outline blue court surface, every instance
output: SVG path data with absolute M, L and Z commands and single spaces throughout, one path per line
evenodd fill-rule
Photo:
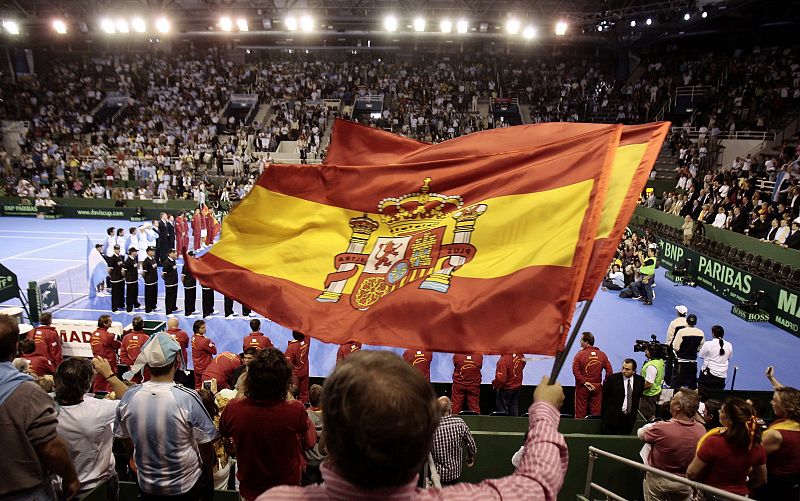
M 698 325 L 710 340 L 710 327 L 716 323 L 725 327 L 726 337 L 734 346 L 733 365 L 738 366 L 735 389 L 766 390 L 772 388 L 764 376 L 765 367 L 775 365 L 777 378 L 785 384 L 796 386 L 800 381 L 800 365 L 796 362 L 800 349 L 800 339 L 770 324 L 748 323 L 730 314 L 731 304 L 702 289 L 674 285 L 665 279 L 661 268 L 657 273 L 656 299 L 654 306 L 644 306 L 635 300 L 618 298 L 616 293 L 599 291 L 581 329 L 593 332 L 597 340 L 597 346 L 607 353 L 615 369 L 619 369 L 624 358 L 631 357 L 643 363 L 643 355 L 632 351 L 635 339 L 649 339 L 651 334 L 656 334 L 663 340 L 667 326 L 675 315 L 674 305 L 683 304 L 699 317 Z M 30 280 L 39 280 L 86 262 L 86 233 L 96 244 L 102 241 L 108 226 L 128 228 L 135 225 L 129 221 L 74 219 L 44 220 L 32 218 L 0 217 L 0 262 L 16 273 L 23 289 Z M 208 320 L 208 335 L 218 345 L 219 351 L 241 352 L 241 338 L 249 332 L 248 319 L 238 318 L 229 321 L 222 317 L 223 298 L 217 295 L 215 307 L 220 313 Z M 56 318 L 95 320 L 101 314 L 110 312 L 110 297 L 86 297 L 54 312 Z M 310 351 L 311 376 L 327 376 L 334 367 L 338 346 L 314 341 Z M 543 375 L 549 375 L 554 358 L 530 355 L 524 374 L 524 383 L 530 385 L 538 383 Z M 436 353 L 431 368 L 432 381 L 447 382 L 452 380 L 452 357 L 448 354 Z M 260 317 L 263 330 L 278 348 L 284 349 L 291 338 L 291 331 Z M 577 344 L 571 352 L 558 380 L 565 385 L 574 385 L 570 362 L 578 348 Z M 489 383 L 493 378 L 497 356 L 489 356 L 484 358 L 483 383 Z M 181 328 L 190 333 L 193 320 L 178 314 Z M 112 317 L 126 325 L 130 323 L 131 315 L 121 314 Z M 163 283 L 159 295 L 159 306 L 163 312 Z M 179 286 L 178 305 L 182 307 L 183 289 Z M 19 305 L 17 301 L 9 301 L 0 307 Z M 165 319 L 163 314 L 144 318 Z M 728 389 L 731 383 L 732 369 L 729 373 Z M 240 305 L 233 307 L 240 314 Z M 61 303 L 65 303 L 68 297 L 62 297 Z M 391 348 L 400 354 L 404 350 Z M 140 296 L 144 292 L 140 282 Z

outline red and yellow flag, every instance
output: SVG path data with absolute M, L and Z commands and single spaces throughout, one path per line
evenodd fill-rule
M 329 157 L 324 165 L 274 165 L 265 171 L 249 195 L 224 219 L 221 240 L 200 258 L 187 261 L 199 281 L 249 306 L 278 323 L 324 341 L 339 344 L 353 340 L 370 344 L 454 352 L 554 354 L 561 351 L 591 256 L 623 126 L 547 124 L 491 130 L 432 145 L 406 140 L 399 147 L 392 135 L 357 126 L 343 132 L 338 121 Z M 361 141 L 353 141 L 349 134 L 363 134 Z M 348 145 L 359 148 L 342 155 Z

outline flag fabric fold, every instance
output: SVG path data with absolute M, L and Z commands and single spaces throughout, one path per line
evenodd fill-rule
M 276 322 L 326 342 L 339 343 L 355 340 L 370 344 L 456 352 L 556 354 L 562 348 L 592 255 L 614 162 L 624 129 L 618 125 L 550 124 L 487 131 L 432 145 L 337 121 L 329 154 L 324 165 L 270 165 L 251 192 L 224 220 L 221 239 L 204 256 L 186 261 L 199 281 L 248 306 Z
M 108 265 L 101 253 L 95 247 L 88 235 L 86 236 L 87 246 L 87 280 L 89 288 L 88 294 L 90 298 L 96 297 L 97 291 L 97 286 L 108 278 Z

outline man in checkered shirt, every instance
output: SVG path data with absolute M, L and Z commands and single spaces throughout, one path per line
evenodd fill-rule
M 451 415 L 452 405 L 449 397 L 439 397 L 438 402 L 442 412 L 442 417 L 433 437 L 433 444 L 431 452 L 436 468 L 440 476 L 442 485 L 450 485 L 458 483 L 462 472 L 463 448 L 467 448 L 467 466 L 471 467 L 474 463 L 474 458 L 477 451 L 476 445 L 469 428 L 462 418 Z

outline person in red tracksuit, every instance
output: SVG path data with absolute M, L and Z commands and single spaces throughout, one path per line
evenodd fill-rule
M 167 321 L 167 328 L 166 333 L 172 337 L 181 347 L 181 354 L 184 367 L 187 367 L 188 363 L 187 356 L 187 351 L 190 340 L 188 334 L 183 330 L 179 328 L 179 321 L 174 317 L 169 317 Z
M 36 376 L 42 377 L 46 375 L 53 375 L 55 371 L 55 368 L 50 360 L 45 357 L 35 353 L 36 346 L 33 340 L 29 339 L 23 339 L 19 341 L 18 347 L 23 359 L 27 360 L 29 364 L 29 370 L 36 374 Z
M 202 232 L 205 228 L 205 219 L 200 213 L 200 209 L 195 209 L 191 222 L 193 241 L 193 249 L 196 251 L 200 250 L 202 246 Z
M 103 314 L 99 317 L 97 322 L 98 328 L 92 333 L 90 341 L 93 357 L 101 357 L 107 360 L 111 368 L 113 374 L 117 374 L 117 350 L 121 347 L 121 343 L 117 340 L 115 335 L 108 331 L 112 323 L 111 316 Z M 94 376 L 93 392 L 111 392 L 113 387 L 98 373 Z
M 193 365 L 194 365 L 195 389 L 200 389 L 203 381 L 203 374 L 217 352 L 217 348 L 211 340 L 205 336 L 206 330 L 206 323 L 202 320 L 196 320 L 193 325 L 193 336 L 191 340 Z
M 143 332 L 143 318 L 137 315 L 132 320 L 132 330 L 124 335 L 121 340 L 121 344 L 119 356 L 119 364 L 129 368 L 134 365 L 142 347 L 149 338 L 149 335 Z M 141 375 L 137 373 L 131 381 L 137 383 L 142 382 Z M 149 375 L 144 380 L 149 380 Z
M 243 338 L 243 353 L 247 348 L 253 347 L 260 351 L 267 348 L 273 347 L 272 341 L 260 331 L 261 322 L 257 319 L 252 319 L 249 323 L 252 332 Z
M 209 381 L 216 378 L 216 385 L 217 391 L 224 389 L 229 389 L 234 387 L 236 382 L 233 378 L 235 371 L 242 365 L 242 361 L 238 355 L 230 352 L 224 352 L 220 354 L 208 365 L 203 373 L 203 381 Z
M 478 413 L 480 413 L 479 399 L 480 395 L 480 386 L 482 378 L 481 373 L 483 358 L 481 354 L 454 354 L 453 359 L 454 368 L 451 401 L 452 399 L 452 414 L 458 414 L 463 410 L 463 406 L 466 398 L 467 410 Z
M 48 359 L 56 369 L 63 360 L 62 351 L 62 340 L 55 328 L 51 327 L 52 319 L 52 313 L 46 312 L 40 314 L 40 321 L 41 325 L 33 330 L 28 335 L 28 339 L 32 339 L 35 343 L 36 347 L 34 353 Z
M 181 256 L 188 251 L 189 235 L 189 228 L 185 214 L 182 210 L 175 219 L 174 223 L 176 236 L 176 249 L 178 256 Z
M 336 364 L 350 355 L 359 351 L 362 349 L 362 343 L 355 341 L 351 341 L 341 345 L 337 351 Z
M 584 419 L 587 414 L 587 405 L 591 415 L 597 416 L 601 415 L 602 394 L 602 373 L 604 369 L 606 377 L 614 372 L 606 355 L 594 345 L 595 340 L 593 334 L 589 332 L 583 332 L 580 343 L 581 349 L 574 358 L 572 369 L 575 379 L 575 419 Z
M 430 381 L 430 367 L 433 354 L 429 351 L 425 351 L 408 349 L 403 353 L 402 358 L 408 363 L 418 370 L 427 381 Z
M 292 335 L 294 339 L 289 341 L 285 354 L 286 358 L 293 370 L 293 383 L 299 394 L 298 400 L 304 404 L 308 402 L 309 380 L 309 365 L 308 360 L 310 343 L 310 339 L 300 332 L 293 331 Z
M 496 367 L 496 375 L 491 386 L 497 390 L 496 401 L 496 411 L 506 413 L 511 416 L 518 416 L 518 404 L 519 392 L 522 386 L 523 378 L 523 370 L 526 364 L 523 354 L 516 354 L 510 354 L 502 355 L 498 361 Z

